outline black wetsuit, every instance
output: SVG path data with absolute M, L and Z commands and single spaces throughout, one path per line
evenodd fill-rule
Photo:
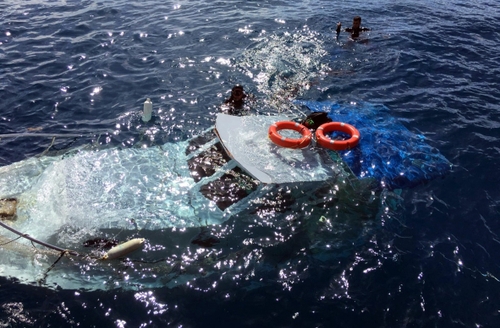
M 316 130 L 317 128 L 323 124 L 330 122 L 332 122 L 332 120 L 328 117 L 326 112 L 315 112 L 310 114 L 299 123 L 301 124 L 312 130 Z
M 346 28 L 345 31 L 351 33 L 351 37 L 359 37 L 360 33 L 360 32 L 369 31 L 371 30 L 368 28 L 363 27 L 355 28 L 349 27 L 351 28 Z

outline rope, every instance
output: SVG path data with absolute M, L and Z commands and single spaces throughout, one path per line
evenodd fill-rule
M 98 131 L 94 133 L 82 134 L 62 134 L 52 133 L 54 134 L 48 133 L 18 133 L 0 134 L 0 139 L 3 138 L 30 137 L 41 137 L 66 138 L 64 137 L 71 138 L 78 137 L 93 136 L 104 133 L 110 133 L 113 131 Z
M 51 143 L 47 149 L 41 154 L 40 155 L 40 156 L 44 156 L 49 150 L 53 145 L 56 139 L 55 135 L 52 139 Z
M 18 236 L 18 237 L 2 244 L 0 244 L 0 246 L 4 246 L 16 241 L 17 240 L 21 238 L 23 236 Z
M 41 285 L 45 283 L 47 277 L 49 272 L 51 271 L 64 255 L 68 254 L 68 251 L 62 251 L 59 256 L 53 264 L 47 269 L 43 275 L 43 277 L 38 281 Z
M 0 134 L 0 138 L 6 138 L 27 137 L 59 137 L 57 138 L 64 137 L 72 138 L 77 137 L 82 137 L 85 135 L 79 134 L 59 134 L 39 133 L 12 133 L 10 134 Z
M 75 256 L 81 256 L 80 254 L 75 251 L 69 250 L 64 249 L 47 243 L 39 240 L 32 237 L 27 234 L 24 234 L 0 221 L 0 226 L 16 234 L 33 242 L 54 250 L 61 252 L 67 253 L 67 254 Z

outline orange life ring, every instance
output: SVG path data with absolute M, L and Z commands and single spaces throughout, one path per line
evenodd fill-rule
M 329 149 L 338 151 L 343 150 L 350 149 L 358 145 L 359 141 L 360 135 L 359 131 L 353 126 L 349 124 L 345 123 L 337 122 L 330 122 L 322 125 L 316 130 L 316 139 L 318 144 L 323 147 Z M 324 135 L 333 131 L 339 131 L 350 135 L 351 137 L 347 140 L 334 140 Z
M 296 149 L 297 148 L 303 148 L 309 145 L 311 141 L 312 135 L 310 130 L 304 126 L 298 123 L 290 121 L 280 121 L 272 124 L 269 128 L 269 137 L 271 141 L 278 145 L 283 147 Z M 288 138 L 281 135 L 277 132 L 284 129 L 288 129 L 293 130 L 299 132 L 302 136 L 302 138 Z

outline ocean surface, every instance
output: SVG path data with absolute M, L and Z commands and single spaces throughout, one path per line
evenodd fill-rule
M 50 145 L 53 152 L 91 144 L 107 147 L 133 148 L 184 141 L 211 127 L 233 85 L 239 83 L 254 96 L 251 113 L 305 115 L 305 109 L 291 105 L 290 99 L 368 103 L 388 106 L 391 115 L 411 131 L 422 135 L 454 165 L 445 177 L 402 191 L 383 191 L 373 204 L 356 203 L 288 203 L 278 194 L 276 203 L 264 210 L 243 212 L 211 230 L 221 242 L 206 249 L 196 247 L 181 232 L 165 231 L 166 242 L 148 251 L 161 251 L 166 262 L 182 257 L 174 279 L 153 287 L 131 289 L 73 290 L 19 283 L 12 277 L 0 277 L 0 327 L 500 327 L 500 104 L 500 3 L 496 1 L 367 0 L 363 1 L 177 1 L 5 0 L 0 2 L 0 165 L 7 165 L 43 153 Z M 349 26 L 354 14 L 363 17 L 362 25 L 373 29 L 354 42 L 346 32 L 335 38 L 336 22 Z M 141 121 L 142 103 L 150 97 L 154 105 L 154 120 L 146 124 Z M 117 273 L 135 269 L 116 263 Z M 51 134 L 64 135 L 52 141 Z

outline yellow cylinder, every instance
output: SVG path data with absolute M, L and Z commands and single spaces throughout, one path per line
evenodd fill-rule
M 143 244 L 145 240 L 144 238 L 135 238 L 128 241 L 118 245 L 110 249 L 102 258 L 104 260 L 110 260 L 119 258 L 124 256 L 142 247 Z

